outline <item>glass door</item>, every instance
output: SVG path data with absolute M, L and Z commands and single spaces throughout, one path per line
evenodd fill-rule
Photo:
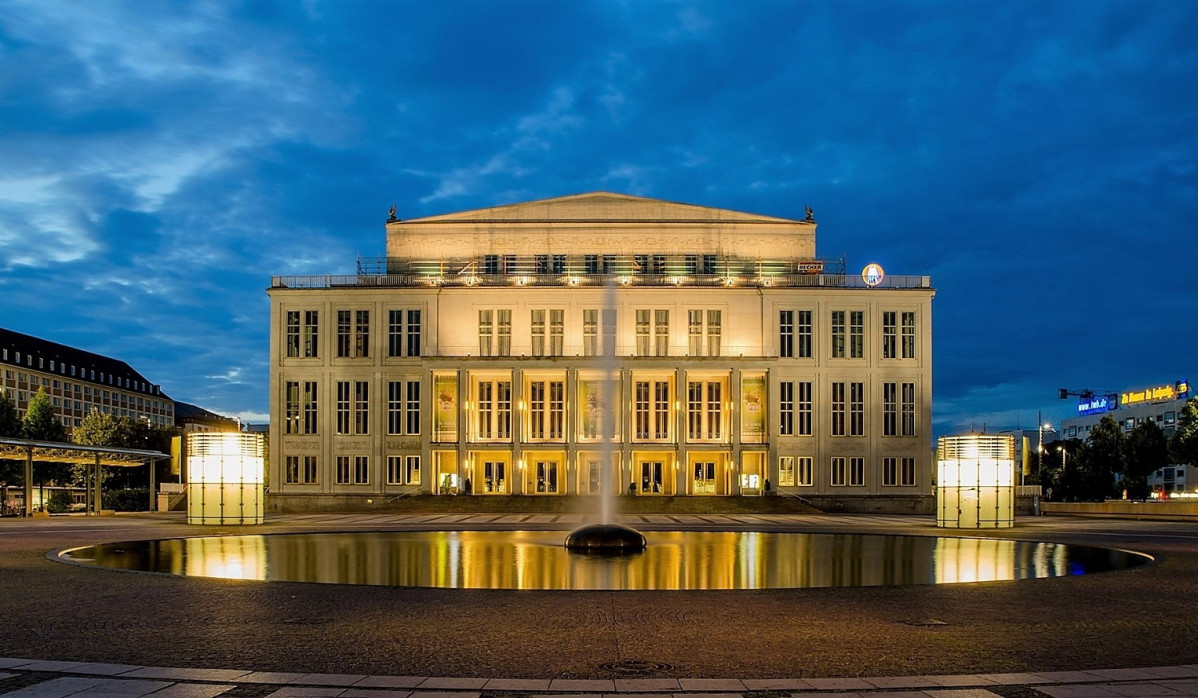
M 641 466 L 641 494 L 661 494 L 663 491 L 663 463 L 660 461 L 642 461 Z
M 716 466 L 715 462 L 695 462 L 693 465 L 693 471 L 692 492 L 695 494 L 716 494 Z
M 484 486 L 483 493 L 490 493 L 500 494 L 507 493 L 505 471 L 505 463 L 501 461 L 497 462 L 493 461 L 484 461 Z

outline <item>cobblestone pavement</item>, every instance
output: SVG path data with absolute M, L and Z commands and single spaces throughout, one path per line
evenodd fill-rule
M 94 518 L 0 519 L 0 693 L 38 698 L 74 696 L 395 696 L 417 698 L 505 698 L 509 696 L 608 695 L 775 698 L 793 695 L 974 697 L 1198 695 L 1198 625 L 1190 620 L 1198 603 L 1198 523 L 1083 520 L 1051 517 L 1020 519 L 1014 529 L 969 535 L 1111 546 L 1151 553 L 1158 563 L 1130 571 L 1025 581 L 931 586 L 700 592 L 553 592 L 481 591 L 248 582 L 115 572 L 56 563 L 46 554 L 65 547 L 123 540 L 232 533 L 462 528 L 569 530 L 582 516 L 535 514 L 412 514 L 279 516 L 256 528 L 189 527 L 178 514 L 152 514 Z M 730 515 L 627 516 L 622 521 L 647 530 L 751 530 L 942 535 L 931 520 L 923 517 Z

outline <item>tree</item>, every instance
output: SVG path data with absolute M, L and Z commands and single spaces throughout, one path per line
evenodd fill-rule
M 16 405 L 8 396 L 4 389 L 0 387 L 0 437 L 20 437 L 22 432 L 22 427 L 21 420 Z
M 22 434 L 24 438 L 43 441 L 67 442 L 66 430 L 61 421 L 55 414 L 51 398 L 42 387 L 35 396 L 29 401 L 22 425 Z
M 126 447 L 131 439 L 131 420 L 126 417 L 121 417 L 93 408 L 73 431 L 73 441 L 79 445 L 122 447 Z
M 4 389 L 0 387 L 0 437 L 20 437 L 22 424 L 15 404 L 8 396 Z M 23 465 L 18 461 L 0 459 L 0 483 L 7 484 L 20 483 L 23 479 Z
M 1145 499 L 1149 493 L 1147 477 L 1157 470 L 1168 464 L 1168 442 L 1163 432 L 1155 422 L 1147 421 L 1135 428 L 1125 440 L 1125 447 L 1123 480 L 1129 497 L 1133 499 Z
M 1079 455 L 1077 472 L 1078 478 L 1078 498 L 1084 500 L 1102 500 L 1114 492 L 1114 474 L 1125 472 L 1124 463 L 1124 436 L 1120 426 L 1108 413 L 1092 431 L 1086 446 Z
M 1179 416 L 1177 426 L 1170 443 L 1170 450 L 1173 462 L 1183 464 L 1198 465 L 1198 398 L 1191 398 L 1184 405 Z

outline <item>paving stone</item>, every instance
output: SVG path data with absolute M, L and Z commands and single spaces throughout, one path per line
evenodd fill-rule
M 1084 671 L 1058 671 L 1056 672 L 1037 672 L 1038 675 L 1054 683 L 1094 683 L 1103 681 L 1102 677 L 1092 673 Z
M 543 691 L 549 688 L 550 680 L 524 679 L 510 679 L 494 678 L 488 680 L 482 690 L 493 691 Z
M 743 698 L 743 694 L 730 692 L 706 693 L 701 692 L 697 693 L 686 692 L 688 693 L 675 694 L 675 698 L 683 697 L 688 698 Z
M 181 680 L 216 681 L 234 681 L 252 672 L 244 670 L 232 669 L 210 669 L 175 667 L 147 667 L 123 674 L 122 677 L 155 678 Z
M 73 672 L 75 668 L 85 666 L 87 663 L 71 661 L 33 660 L 27 660 L 27 663 L 19 667 L 23 670 L 32 671 L 63 673 L 68 673 Z
M 15 668 L 27 664 L 34 660 L 13 658 L 0 657 L 0 668 Z
M 212 698 L 222 694 L 236 687 L 232 684 L 186 683 L 176 683 L 152 694 L 154 698 Z
M 71 673 L 111 676 L 116 676 L 141 669 L 146 667 L 137 665 L 102 663 L 94 663 L 83 663 L 71 670 Z
M 455 677 L 431 677 L 424 680 L 417 688 L 422 691 L 427 690 L 462 690 L 481 689 L 489 679 L 483 678 Z
M 307 674 L 296 672 L 263 672 L 255 671 L 235 679 L 240 683 L 286 684 L 293 683 Z
M 615 679 L 615 690 L 620 693 L 629 692 L 661 692 L 670 693 L 681 690 L 677 679 Z
M 980 677 L 998 685 L 1023 685 L 1043 683 L 1049 683 L 1050 681 L 1040 674 L 1030 673 L 995 673 L 991 674 L 979 674 Z
M 1088 673 L 1094 674 L 1108 680 L 1117 681 L 1126 681 L 1149 680 L 1159 677 L 1147 670 L 1138 668 L 1125 668 L 1121 669 L 1110 669 L 1088 670 Z
M 325 686 L 351 686 L 366 678 L 366 675 L 360 674 L 330 674 L 314 673 L 304 675 L 293 682 L 299 684 Z
M 1158 667 L 1149 667 L 1143 670 L 1153 673 L 1156 677 L 1165 678 L 1198 678 L 1198 670 L 1192 667 L 1180 666 L 1162 666 Z
M 340 698 L 406 698 L 411 695 L 411 691 L 386 689 L 366 689 L 350 688 L 340 694 Z
M 414 688 L 429 678 L 427 677 L 399 676 L 368 676 L 355 684 L 354 688 Z
M 858 694 L 864 698 L 928 698 L 928 693 L 921 691 L 881 691 L 879 692 L 868 692 Z
M 953 689 L 929 690 L 924 693 L 931 698 L 1002 698 L 998 694 L 983 688 L 971 688 L 967 689 Z
M 932 687 L 939 686 L 927 677 L 923 676 L 905 676 L 903 677 L 868 677 L 861 680 L 877 688 L 893 689 L 896 688 L 911 688 Z
M 91 677 L 58 677 L 16 690 L 5 694 L 6 697 L 23 698 L 61 698 L 82 692 L 103 683 L 106 679 Z
M 736 692 L 746 690 L 745 686 L 740 680 L 734 679 L 688 679 L 684 678 L 677 681 L 683 691 L 731 691 Z
M 1102 685 L 1087 685 L 1067 684 L 1065 685 L 1039 686 L 1035 689 L 1053 698 L 1105 698 L 1120 695 L 1108 690 Z
M 615 687 L 614 680 L 602 679 L 553 679 L 550 683 L 550 690 L 557 691 L 600 692 L 615 692 Z
M 996 683 L 979 675 L 933 675 L 925 677 L 938 686 L 951 687 L 973 686 L 986 685 L 992 685 Z
M 1181 696 L 1186 694 L 1173 688 L 1149 682 L 1138 682 L 1134 683 L 1123 683 L 1109 684 L 1104 687 L 1116 694 L 1138 698 L 1163 698 L 1173 696 Z
M 338 696 L 346 690 L 346 688 L 330 686 L 286 686 L 277 690 L 270 694 L 270 698 L 325 698 Z
M 812 678 L 806 680 L 815 690 L 841 690 L 846 691 L 866 689 L 866 691 L 875 687 L 860 678 Z
M 410 694 L 410 698 L 480 698 L 480 692 L 460 691 L 414 691 Z
M 739 679 L 748 691 L 771 691 L 776 690 L 780 691 L 791 690 L 809 690 L 813 688 L 808 682 L 802 679 L 790 678 L 780 678 L 776 679 Z

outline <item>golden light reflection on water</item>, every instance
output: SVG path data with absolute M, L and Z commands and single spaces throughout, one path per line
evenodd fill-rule
M 753 589 L 963 583 L 1059 576 L 1141 565 L 1149 558 L 1118 550 L 1009 540 L 870 535 L 686 532 L 648 532 L 649 547 L 641 554 L 627 557 L 598 557 L 570 553 L 563 548 L 563 532 L 444 531 L 403 533 L 287 534 L 197 538 L 112 544 L 74 551 L 69 556 L 103 566 L 230 579 L 475 589 L 579 589 L 612 590 Z

